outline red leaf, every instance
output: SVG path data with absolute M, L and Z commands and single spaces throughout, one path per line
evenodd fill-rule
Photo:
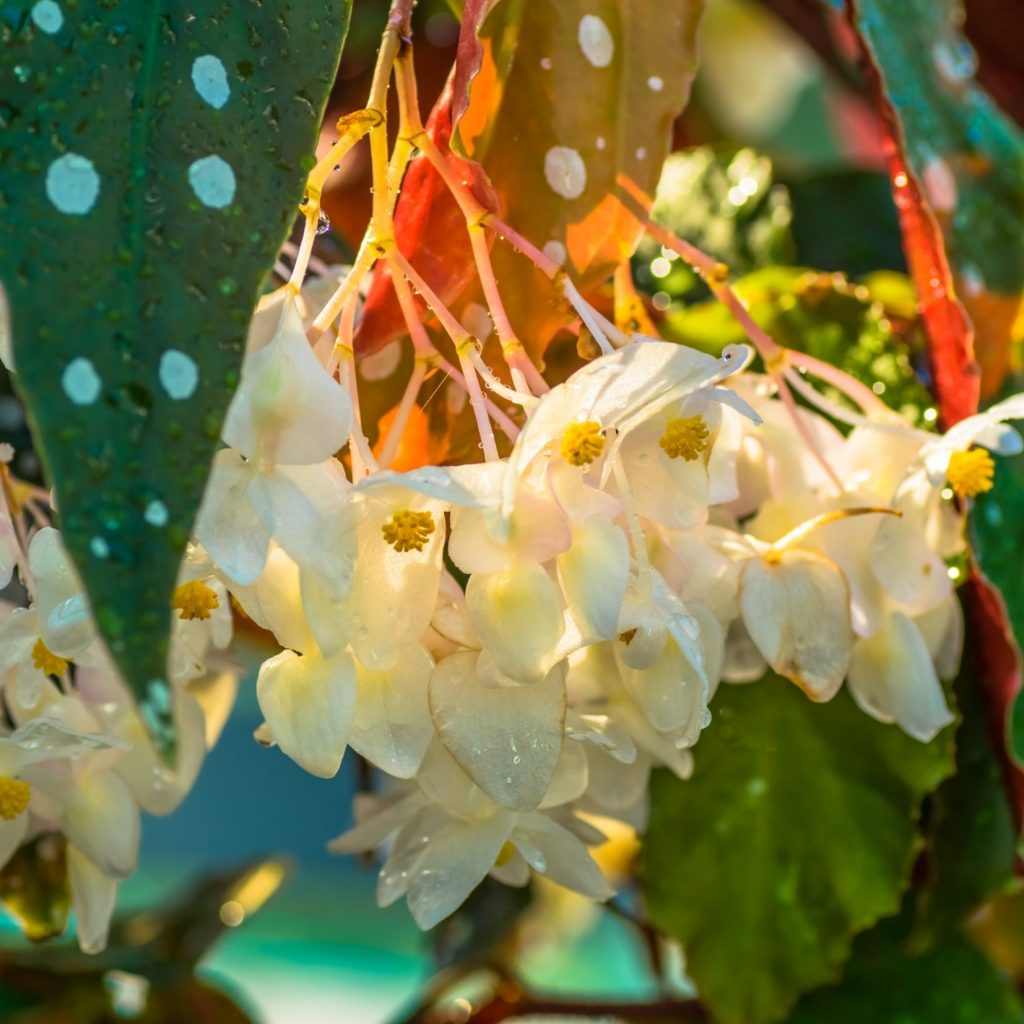
M 491 4 L 488 0 L 467 0 L 464 7 L 457 47 L 455 64 L 453 74 L 451 110 L 452 114 L 452 124 L 457 126 L 469 105 L 469 91 L 473 80 L 479 71 L 483 60 L 483 51 L 478 32 Z
M 974 330 L 956 296 L 944 242 L 936 220 L 923 196 L 921 187 L 904 157 L 901 127 L 896 113 L 883 89 L 880 74 L 862 42 L 862 52 L 883 126 L 885 149 L 894 199 L 902 232 L 904 253 L 918 294 L 922 316 L 929 341 L 929 350 L 935 383 L 934 388 L 943 425 L 948 427 L 977 411 L 980 394 L 980 372 L 974 356 Z
M 971 643 L 970 654 L 974 658 L 979 678 L 984 681 L 983 695 L 988 713 L 991 741 L 1000 761 L 1018 828 L 1024 827 L 1024 774 L 1009 753 L 1007 731 L 1009 717 L 1014 701 L 1022 686 L 1020 655 L 1008 622 L 1005 606 L 1000 593 L 976 568 L 963 588 Z
M 406 173 L 395 213 L 395 240 L 399 249 L 445 303 L 452 302 L 475 276 L 475 265 L 463 214 L 439 175 L 423 156 L 412 161 Z M 377 263 L 355 340 L 356 350 L 362 355 L 372 354 L 391 341 L 408 333 L 391 284 L 390 272 L 384 263 Z M 496 209 L 497 200 L 484 172 L 478 164 L 448 151 L 452 128 L 452 112 L 457 64 L 427 123 L 426 129 L 452 166 L 482 204 Z

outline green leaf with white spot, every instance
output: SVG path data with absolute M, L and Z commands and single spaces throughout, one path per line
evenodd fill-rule
M 9 302 L 17 385 L 27 404 L 38 448 L 56 492 L 64 539 L 83 579 L 99 629 L 167 757 L 174 747 L 166 674 L 171 596 L 229 400 L 237 384 L 247 327 L 261 284 L 295 216 L 348 23 L 350 0 L 217 0 L 197 5 L 164 0 L 61 0 L 57 2 L 3 4 L 0 14 L 0 277 Z
M 644 842 L 642 879 L 651 922 L 683 943 L 688 971 L 713 1018 L 721 1024 L 759 1024 L 781 1018 L 801 993 L 836 978 L 849 955 L 853 935 L 897 910 L 920 839 L 916 822 L 921 801 L 953 769 L 951 729 L 923 745 L 892 726 L 878 723 L 861 711 L 844 689 L 828 704 L 813 704 L 795 686 L 770 675 L 753 685 L 720 687 L 712 706 L 713 720 L 694 749 L 695 771 L 686 783 L 662 771 L 653 777 L 650 820 Z

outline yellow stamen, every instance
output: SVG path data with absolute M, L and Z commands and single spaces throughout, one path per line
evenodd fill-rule
M 514 845 L 510 842 L 506 841 L 501 848 L 495 861 L 495 866 L 500 867 L 506 864 L 512 859 L 516 852 Z
M 16 818 L 26 810 L 30 801 L 31 789 L 28 783 L 5 775 L 0 775 L 0 818 L 6 821 L 10 821 Z
M 414 550 L 422 551 L 436 527 L 431 513 L 426 511 L 399 510 L 394 513 L 390 519 L 383 524 L 382 533 L 385 541 L 401 553 Z
M 947 472 L 947 479 L 954 492 L 960 497 L 969 498 L 988 491 L 993 488 L 994 462 L 990 454 L 984 448 L 974 448 L 970 450 L 954 452 L 950 459 Z
M 601 455 L 605 442 L 601 426 L 597 421 L 589 420 L 569 425 L 564 432 L 560 446 L 560 454 L 572 465 L 579 467 L 591 464 Z
M 686 418 L 679 417 L 671 419 L 667 424 L 665 431 L 658 443 L 669 458 L 682 458 L 686 461 L 693 461 L 708 448 L 709 440 L 709 430 L 702 416 L 696 415 Z
M 175 589 L 172 601 L 172 608 L 179 610 L 181 620 L 205 620 L 211 617 L 212 610 L 219 608 L 219 600 L 214 590 L 200 580 L 194 580 L 180 585 Z
M 31 652 L 34 666 L 48 676 L 60 677 L 67 671 L 70 661 L 55 654 L 48 649 L 41 637 L 36 642 Z

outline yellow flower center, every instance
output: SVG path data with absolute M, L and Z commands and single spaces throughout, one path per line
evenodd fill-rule
M 213 589 L 201 581 L 196 580 L 180 584 L 174 592 L 172 600 L 172 608 L 178 610 L 182 620 L 205 620 L 211 617 L 212 610 L 220 608 L 218 596 Z
M 702 416 L 696 415 L 687 418 L 677 417 L 668 421 L 664 432 L 658 443 L 669 459 L 682 458 L 686 461 L 693 461 L 707 449 L 709 441 L 709 430 Z
M 416 550 L 421 552 L 436 527 L 431 513 L 426 511 L 398 510 L 382 525 L 382 533 L 385 541 L 400 553 Z
M 0 774 L 0 818 L 10 821 L 16 818 L 26 810 L 30 801 L 31 791 L 29 783 Z
M 949 484 L 958 496 L 968 498 L 989 491 L 993 487 L 994 461 L 988 452 L 982 448 L 975 448 L 970 450 L 952 453 L 948 467 L 947 476 Z
M 605 444 L 605 440 L 601 426 L 597 421 L 589 420 L 569 425 L 564 432 L 560 446 L 560 454 L 571 464 L 578 467 L 589 465 L 601 455 Z
M 60 677 L 67 671 L 70 661 L 51 652 L 40 637 L 36 642 L 31 652 L 34 666 L 48 676 Z
M 516 849 L 511 842 L 506 841 L 501 848 L 495 860 L 495 866 L 500 867 L 508 863 L 516 853 Z

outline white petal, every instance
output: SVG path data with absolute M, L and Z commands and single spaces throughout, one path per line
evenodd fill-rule
M 836 693 L 847 672 L 853 639 L 849 607 L 849 591 L 844 577 L 831 561 L 811 551 L 786 551 L 777 561 L 771 562 L 758 558 L 751 559 L 742 570 L 740 598 L 743 619 L 752 640 L 774 671 L 792 680 L 814 700 L 827 701 Z
M 174 717 L 178 736 L 175 768 L 171 769 L 164 765 L 153 748 L 149 735 L 137 714 L 131 708 L 119 707 L 107 721 L 109 729 L 132 744 L 132 749 L 124 753 L 115 764 L 114 770 L 127 784 L 140 807 L 150 813 L 158 815 L 171 814 L 192 788 L 206 754 L 205 718 L 197 702 L 188 692 L 178 690 L 174 700 Z
M 590 855 L 585 845 L 572 833 L 543 814 L 535 813 L 521 817 L 512 836 L 513 843 L 535 870 L 545 875 L 557 884 L 597 900 L 605 900 L 614 895 L 614 891 Z
M 688 730 L 695 740 L 700 731 L 707 706 L 707 682 L 697 675 L 688 659 L 684 656 L 674 638 L 669 636 L 659 659 L 647 669 L 638 670 L 622 665 L 623 685 L 654 728 L 660 731 Z
M 250 487 L 255 477 L 254 467 L 233 450 L 223 450 L 214 457 L 213 467 L 196 523 L 196 536 L 219 568 L 234 581 L 244 585 L 255 581 L 263 570 L 270 541 L 270 530 L 252 505 Z
M 271 631 L 282 647 L 301 652 L 312 651 L 317 646 L 306 615 L 313 610 L 304 606 L 304 594 L 300 585 L 300 569 L 284 550 L 276 546 L 271 546 L 263 573 L 255 582 L 247 586 L 234 586 L 232 591 L 244 611 L 258 626 Z M 328 655 L 336 652 L 323 648 Z
M 622 531 L 611 522 L 593 517 L 573 528 L 572 548 L 558 556 L 557 564 L 559 580 L 572 614 L 596 638 L 610 639 L 616 636 L 621 608 L 629 576 L 630 560 L 628 543 Z
M 647 790 L 651 765 L 650 758 L 643 754 L 629 765 L 624 765 L 601 750 L 588 746 L 587 751 L 588 773 L 590 782 L 589 795 L 597 804 L 611 810 L 618 810 L 630 807 L 643 797 Z
M 413 877 L 412 871 L 427 845 L 438 834 L 450 829 L 456 821 L 444 809 L 434 805 L 421 806 L 397 834 L 379 874 L 376 892 L 378 906 L 387 907 L 406 894 Z
M 554 663 L 556 647 L 564 629 L 562 602 L 556 584 L 540 566 L 532 563 L 522 563 L 496 573 L 472 575 L 467 586 L 466 599 L 469 616 L 483 644 L 490 652 L 500 670 L 519 682 L 537 682 L 545 677 Z
M 68 874 L 79 945 L 84 954 L 99 954 L 106 948 L 110 922 L 116 902 L 117 882 L 107 876 L 86 857 L 72 846 L 67 850 Z
M 229 408 L 223 429 L 224 441 L 250 458 L 259 457 L 282 464 L 307 464 L 319 462 L 339 451 L 347 439 L 351 423 L 351 405 L 347 394 L 318 361 L 307 341 L 294 298 L 289 296 L 283 301 L 276 335 L 268 344 L 248 354 L 244 363 L 241 383 Z
M 417 863 L 408 888 L 408 906 L 418 926 L 425 930 L 433 927 L 457 909 L 489 872 L 512 830 L 514 815 L 500 811 L 485 820 L 451 826 L 449 830 L 434 836 Z
M 355 670 L 351 657 L 343 652 L 327 660 L 317 653 L 299 656 L 290 651 L 285 651 L 261 665 L 257 683 L 257 698 L 274 738 L 283 752 L 312 774 L 325 778 L 333 777 L 339 769 L 348 739 L 354 710 L 356 689 Z
M 884 626 L 872 637 L 860 640 L 855 644 L 849 671 L 849 686 L 856 701 L 867 713 L 883 722 L 894 722 L 910 735 L 925 743 L 955 719 L 946 703 L 943 691 L 921 632 L 913 621 L 901 613 L 894 612 Z
M 475 508 L 457 508 L 453 510 L 449 554 L 455 564 L 466 573 L 490 573 L 506 568 L 514 560 L 544 562 L 567 550 L 572 542 L 572 535 L 564 511 L 555 501 L 537 495 L 526 489 L 519 490 L 510 518 L 502 524 L 500 537 L 492 533 L 493 513 Z
M 411 778 L 418 770 L 434 732 L 428 701 L 428 684 L 434 665 L 432 658 L 420 644 L 412 644 L 391 668 L 379 673 L 356 663 L 357 695 L 354 717 L 349 738 L 350 746 L 373 764 L 397 778 Z
M 70 844 L 76 847 L 104 873 L 115 878 L 123 878 L 133 873 L 136 865 L 140 835 L 139 812 L 131 792 L 125 782 L 108 770 L 86 773 L 75 781 L 63 810 L 62 826 Z
M 367 813 L 361 813 L 360 797 L 356 798 L 355 805 L 357 824 L 328 843 L 330 851 L 337 854 L 350 854 L 371 851 L 383 843 L 386 838 L 404 826 L 423 805 L 424 797 L 419 791 L 413 790 L 388 800 L 371 797 L 369 803 L 373 805 Z
M 60 656 L 73 657 L 92 641 L 94 634 L 89 609 L 81 583 L 65 550 L 59 531 L 47 526 L 37 532 L 30 543 L 28 557 L 29 565 L 37 590 L 34 606 L 38 619 L 40 635 L 49 649 Z
M 500 804 L 517 810 L 537 807 L 548 789 L 561 752 L 566 701 L 563 669 L 559 666 L 542 682 L 527 686 L 489 687 L 482 684 L 475 673 L 477 654 L 470 652 L 451 655 L 438 664 L 430 678 L 430 707 L 438 734 L 447 749 L 480 788 Z

